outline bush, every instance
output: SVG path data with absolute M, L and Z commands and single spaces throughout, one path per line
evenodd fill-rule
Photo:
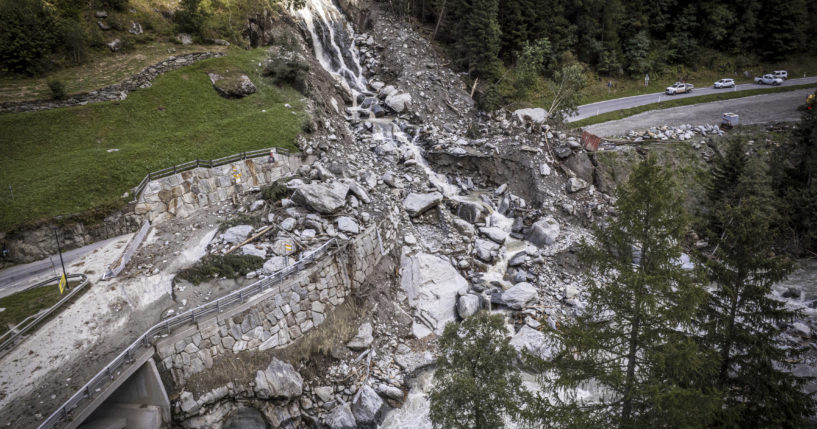
M 52 80 L 48 82 L 48 86 L 51 93 L 52 98 L 57 100 L 61 100 L 65 99 L 67 95 L 65 89 L 64 85 L 61 81 L 57 80 Z
M 264 200 L 271 202 L 276 202 L 284 198 L 289 192 L 285 185 L 279 180 L 268 186 L 261 188 L 261 194 Z
M 37 0 L 0 0 L 0 67 L 11 72 L 33 75 L 44 71 L 47 67 L 46 56 L 52 53 L 59 44 L 57 18 L 51 9 L 46 6 L 45 2 Z
M 264 262 L 263 258 L 251 255 L 238 255 L 230 254 L 228 255 L 207 255 L 191 267 L 183 270 L 178 273 L 176 277 L 186 280 L 195 285 L 202 283 L 216 277 L 236 278 L 245 275 L 262 267 Z
M 103 8 L 116 10 L 117 11 L 123 11 L 127 8 L 129 0 L 101 0 L 101 5 Z
M 297 58 L 283 60 L 274 60 L 268 63 L 261 75 L 270 77 L 275 85 L 281 86 L 284 85 L 289 85 L 302 93 L 306 93 L 308 73 L 310 69 L 309 64 Z
M 174 18 L 178 31 L 182 33 L 187 33 L 201 38 L 204 24 L 208 16 L 207 11 L 201 6 L 201 0 L 181 0 L 180 8 L 176 13 Z

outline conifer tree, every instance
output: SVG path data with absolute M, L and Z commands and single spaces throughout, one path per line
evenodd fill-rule
M 502 428 L 505 416 L 519 418 L 524 407 L 530 400 L 530 394 L 522 387 L 520 375 L 513 366 L 517 351 L 509 344 L 504 319 L 501 315 L 491 315 L 485 310 L 465 319 L 462 323 L 448 323 L 440 340 L 440 354 L 434 376 L 437 382 L 430 395 L 430 418 L 435 428 L 458 429 L 491 429 Z
M 712 387 L 723 392 L 724 407 L 717 413 L 717 427 L 792 428 L 801 427 L 815 410 L 813 400 L 801 389 L 807 379 L 790 374 L 790 362 L 798 356 L 798 350 L 778 343 L 779 325 L 792 320 L 796 316 L 779 301 L 770 297 L 772 284 L 785 278 L 791 268 L 786 258 L 773 253 L 775 244 L 780 237 L 776 228 L 779 219 L 766 168 L 760 161 L 748 159 L 740 140 L 729 141 L 725 153 L 713 165 L 707 195 L 708 216 L 706 236 L 712 247 L 706 250 L 702 259 L 708 277 L 715 286 L 701 312 L 700 317 L 704 343 L 718 354 L 717 374 Z
M 493 81 L 497 76 L 500 63 L 498 56 L 500 45 L 500 38 L 501 34 L 498 22 L 498 0 L 472 0 L 462 3 L 469 3 L 461 21 L 457 26 L 454 56 L 463 67 L 474 77 L 478 77 L 485 81 Z
M 668 172 L 659 167 L 653 157 L 649 157 L 636 167 L 627 183 L 619 188 L 616 209 L 617 216 L 594 232 L 594 243 L 584 245 L 583 258 L 595 268 L 588 283 L 589 306 L 574 322 L 553 331 L 555 358 L 549 363 L 539 362 L 540 369 L 552 370 L 553 378 L 545 374 L 541 383 L 551 399 L 541 405 L 538 423 L 560 428 L 603 428 L 698 427 L 707 424 L 718 405 L 717 393 L 706 389 L 704 380 L 711 375 L 711 358 L 700 350 L 691 334 L 694 313 L 705 294 L 693 281 L 691 274 L 680 267 L 681 241 L 688 229 L 681 199 Z M 596 385 L 599 398 L 579 398 L 577 391 Z

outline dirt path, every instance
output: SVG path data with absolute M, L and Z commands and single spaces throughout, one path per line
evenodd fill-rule
M 761 95 L 715 102 L 698 104 L 667 109 L 650 111 L 619 120 L 606 122 L 589 126 L 584 129 L 594 134 L 604 137 L 624 135 L 629 130 L 639 130 L 661 125 L 676 126 L 684 124 L 698 125 L 705 124 L 716 124 L 720 122 L 721 115 L 725 112 L 732 112 L 740 115 L 740 123 L 744 125 L 769 122 L 795 121 L 800 119 L 800 114 L 796 107 L 803 103 L 808 94 L 813 93 L 813 89 L 805 89 L 790 92 Z

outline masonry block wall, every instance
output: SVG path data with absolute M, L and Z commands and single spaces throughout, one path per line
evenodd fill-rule
M 156 344 L 157 359 L 162 367 L 170 372 L 177 386 L 181 386 L 191 375 L 210 369 L 215 358 L 250 350 L 264 350 L 286 346 L 323 322 L 333 309 L 344 302 L 345 298 L 371 274 L 384 255 L 390 252 L 397 241 L 396 223 L 387 219 L 372 225 L 345 245 L 325 255 L 308 268 L 290 277 L 283 282 L 239 305 L 173 334 Z

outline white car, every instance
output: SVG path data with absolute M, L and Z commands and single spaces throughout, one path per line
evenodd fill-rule
M 665 93 L 668 95 L 673 95 L 685 93 L 690 93 L 694 87 L 692 84 L 677 82 L 671 86 L 666 88 Z
M 735 87 L 735 83 L 734 79 L 730 78 L 726 78 L 718 80 L 714 84 L 714 88 L 724 88 Z
M 754 81 L 757 84 L 775 85 L 779 85 L 783 83 L 782 79 L 774 77 L 774 74 L 767 74 L 761 77 L 755 77 Z
M 786 70 L 777 70 L 772 73 L 773 76 L 780 79 L 785 80 L 788 78 L 788 74 Z

